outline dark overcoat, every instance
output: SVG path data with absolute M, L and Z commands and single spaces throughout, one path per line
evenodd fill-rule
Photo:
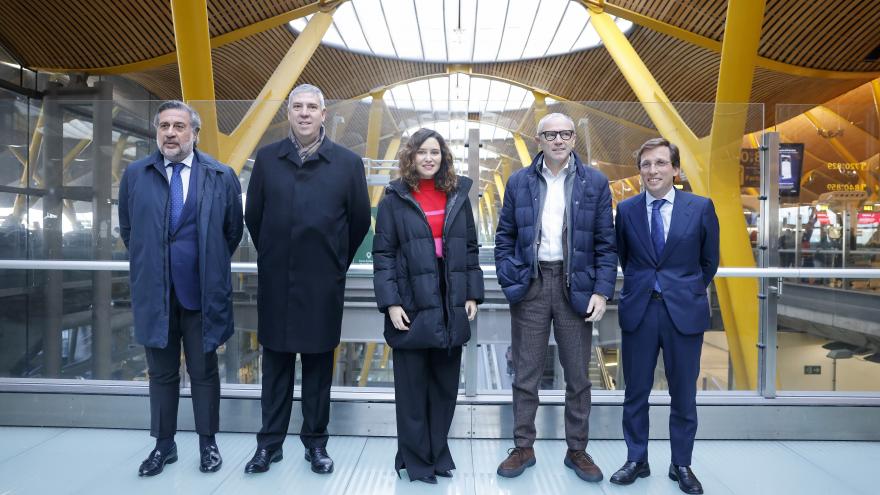
M 129 252 L 130 264 L 130 283 L 136 340 L 141 344 L 150 347 L 165 348 L 168 343 L 170 292 L 169 235 L 170 190 L 162 154 L 158 151 L 127 166 L 120 184 L 118 209 L 120 234 Z M 201 295 L 203 346 L 205 352 L 213 351 L 234 333 L 231 274 L 231 257 L 240 242 L 243 232 L 240 183 L 234 171 L 206 154 L 195 149 L 194 166 L 200 167 L 197 177 L 197 213 L 199 280 Z
M 370 208 L 363 162 L 356 154 L 326 138 L 315 153 L 302 164 L 292 140 L 285 138 L 258 150 L 246 196 L 245 220 L 258 253 L 258 339 L 263 346 L 278 352 L 319 353 L 335 349 L 340 339 L 346 273 L 370 225 Z
M 610 300 L 614 293 L 617 270 L 616 240 L 612 216 L 611 196 L 608 179 L 599 171 L 584 165 L 576 154 L 572 152 L 574 172 L 566 178 L 566 200 L 563 239 L 563 251 L 568 302 L 579 315 L 586 315 L 591 294 L 601 294 Z M 495 237 L 495 258 L 498 281 L 510 304 L 518 303 L 525 297 L 531 282 L 537 276 L 538 262 L 537 250 L 540 239 L 540 222 L 547 189 L 541 170 L 543 163 L 543 153 L 538 153 L 529 167 L 516 171 L 508 180 Z
M 433 236 L 425 215 L 406 184 L 399 179 L 391 182 L 378 208 L 373 250 L 375 294 L 379 310 L 386 314 L 384 336 L 390 347 L 405 349 L 446 348 L 463 345 L 470 339 L 470 324 L 465 311 L 465 302 L 470 299 L 481 303 L 484 295 L 483 274 L 479 266 L 477 238 L 472 210 L 468 197 L 472 182 L 468 177 L 459 177 L 457 188 L 448 194 L 443 229 L 443 249 L 445 273 L 439 273 Z M 401 305 L 410 321 L 408 332 L 395 329 L 387 313 L 387 307 Z M 447 290 L 445 301 L 440 294 L 440 277 L 445 277 Z M 449 316 L 448 321 L 444 321 L 444 305 Z

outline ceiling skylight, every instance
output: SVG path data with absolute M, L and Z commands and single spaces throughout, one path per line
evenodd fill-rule
M 481 141 L 492 140 L 504 140 L 512 138 L 512 134 L 507 130 L 491 124 L 468 121 L 461 119 L 451 119 L 453 120 L 425 122 L 419 126 L 412 127 L 406 130 L 403 135 L 406 138 L 421 128 L 426 128 L 434 130 L 441 134 L 449 142 L 463 142 L 467 141 L 468 130 L 479 128 Z
M 454 74 L 447 76 L 440 76 L 393 87 L 384 93 L 384 101 L 390 107 L 400 109 L 440 112 L 503 112 L 531 107 L 534 100 L 532 92 L 515 85 L 486 78 L 474 77 L 464 74 Z
M 352 0 L 342 4 L 335 12 L 333 21 L 322 42 L 334 47 L 371 55 L 417 61 L 456 63 L 498 62 L 546 57 L 593 48 L 602 43 L 590 22 L 588 10 L 579 2 L 566 0 Z M 304 29 L 311 16 L 289 22 L 291 27 L 297 34 Z M 624 33 L 631 29 L 632 23 L 618 17 L 615 21 Z

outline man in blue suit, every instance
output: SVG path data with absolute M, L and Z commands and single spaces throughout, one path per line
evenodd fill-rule
M 178 458 L 174 436 L 176 432 L 180 379 L 180 352 L 182 344 L 191 382 L 194 421 L 200 444 L 200 471 L 217 472 L 223 463 L 215 439 L 219 426 L 220 385 L 216 349 L 234 333 L 230 260 L 243 235 L 243 214 L 240 183 L 233 170 L 195 149 L 201 124 L 198 113 L 181 101 L 168 101 L 159 106 L 154 121 L 158 151 L 128 166 L 119 185 L 119 232 L 130 254 L 130 285 L 136 340 L 144 346 L 148 366 L 151 415 L 151 436 L 156 437 L 156 446 L 139 467 L 139 476 L 155 476 Z
M 719 224 L 711 199 L 676 190 L 672 185 L 680 172 L 679 148 L 665 139 L 657 138 L 645 142 L 636 154 L 644 193 L 620 202 L 617 209 L 616 228 L 619 259 L 625 275 L 618 306 L 619 321 L 622 332 L 622 364 L 626 385 L 623 418 L 623 430 L 628 450 L 627 461 L 610 479 L 611 483 L 629 484 L 650 474 L 647 451 L 649 426 L 648 403 L 659 349 L 663 350 L 664 367 L 671 399 L 671 411 L 669 424 L 672 454 L 669 475 L 685 493 L 702 494 L 702 486 L 690 468 L 694 439 L 697 428 L 696 383 L 699 374 L 703 332 L 711 325 L 707 289 L 719 266 Z

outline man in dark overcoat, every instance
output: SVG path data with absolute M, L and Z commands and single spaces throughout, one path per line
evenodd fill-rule
M 304 84 L 293 89 L 288 102 L 289 136 L 258 151 L 247 191 L 245 220 L 258 253 L 258 336 L 263 348 L 262 371 L 262 427 L 257 436 L 257 450 L 244 469 L 248 473 L 266 472 L 272 462 L 280 461 L 291 414 L 296 356 L 300 354 L 302 366 L 302 398 L 303 420 L 300 434 L 306 457 L 315 473 L 332 473 L 334 463 L 327 453 L 330 396 L 334 351 L 340 339 L 346 273 L 370 225 L 370 207 L 362 158 L 326 137 L 323 124 L 326 114 L 323 95 L 319 88 Z
M 129 251 L 132 308 L 136 339 L 144 346 L 148 366 L 151 415 L 151 435 L 156 438 L 156 446 L 140 467 L 139 476 L 151 476 L 161 473 L 165 465 L 177 461 L 176 433 L 180 380 L 180 351 L 182 343 L 191 385 L 195 427 L 200 439 L 200 471 L 213 472 L 220 469 L 222 461 L 214 436 L 219 427 L 220 384 L 216 349 L 232 335 L 234 330 L 230 261 L 243 235 L 241 187 L 234 170 L 196 149 L 200 124 L 199 114 L 183 102 L 169 101 L 160 105 L 154 119 L 158 151 L 128 166 L 120 183 L 118 208 L 120 235 Z

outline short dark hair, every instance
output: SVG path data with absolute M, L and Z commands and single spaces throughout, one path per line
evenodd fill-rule
M 436 189 L 446 193 L 451 192 L 457 185 L 457 175 L 455 171 L 452 153 L 441 134 L 434 130 L 425 128 L 421 128 L 413 134 L 398 153 L 399 166 L 401 179 L 412 190 L 418 190 L 420 178 L 414 164 L 417 151 L 427 139 L 433 138 L 437 140 L 441 151 L 441 165 L 434 178 Z
M 636 166 L 640 168 L 642 154 L 646 151 L 661 147 L 667 147 L 670 151 L 670 158 L 673 168 L 680 168 L 680 153 L 677 146 L 664 138 L 654 138 L 647 141 L 641 146 L 635 154 L 636 160 Z

